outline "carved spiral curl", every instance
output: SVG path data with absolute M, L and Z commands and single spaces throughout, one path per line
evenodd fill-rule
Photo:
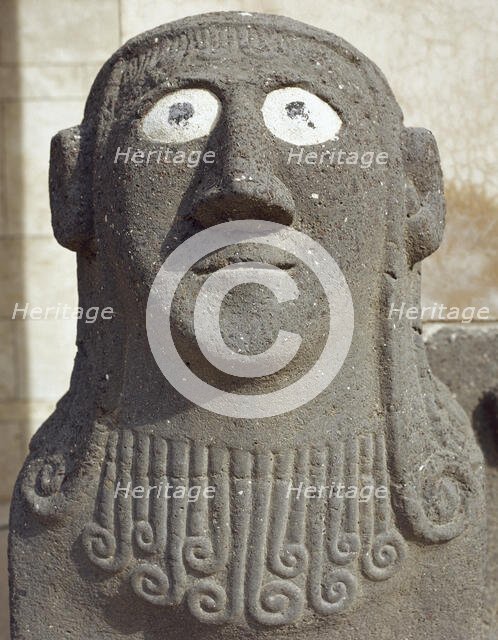
M 261 589 L 259 596 L 260 606 L 252 607 L 252 613 L 257 620 L 263 624 L 274 626 L 288 624 L 294 621 L 302 614 L 304 607 L 304 595 L 301 589 L 295 584 L 289 581 L 275 580 L 264 585 Z
M 108 530 L 95 523 L 90 523 L 85 528 L 82 535 L 83 546 L 87 554 L 93 563 L 104 569 L 108 568 L 109 564 L 113 562 L 115 557 L 117 546 L 115 536 Z
M 154 532 L 149 522 L 142 520 L 135 523 L 134 530 L 134 534 L 136 543 L 139 548 L 143 551 L 148 553 L 152 553 L 155 549 L 155 541 Z
M 318 576 L 314 576 L 311 597 L 312 607 L 319 613 L 323 615 L 328 615 L 341 612 L 345 610 L 351 605 L 355 598 L 357 591 L 357 580 L 355 576 L 347 570 L 340 569 L 333 572 L 328 580 L 322 583 Z
M 363 558 L 363 572 L 371 579 L 377 581 L 388 579 L 398 571 L 406 554 L 405 544 L 403 539 L 395 529 L 376 535 L 371 546 L 371 549 L 366 552 Z
M 226 621 L 228 617 L 227 602 L 227 596 L 225 590 L 218 584 L 211 580 L 203 579 L 191 588 L 187 595 L 187 604 L 192 615 L 200 621 L 209 624 L 221 624 Z
M 213 546 L 211 540 L 205 536 L 192 536 L 187 539 L 184 546 L 184 554 L 186 563 L 193 569 L 206 574 L 213 573 L 216 569 Z
M 131 586 L 136 595 L 150 603 L 159 606 L 163 606 L 170 604 L 169 591 L 169 581 L 167 576 L 159 566 L 145 563 L 139 565 L 133 569 L 130 578 Z
M 336 539 L 332 541 L 329 548 L 330 556 L 333 562 L 340 565 L 346 565 L 353 561 L 357 556 L 360 550 L 360 537 L 355 533 L 341 533 Z
M 26 467 L 21 485 L 21 491 L 32 511 L 37 515 L 43 518 L 58 520 L 63 516 L 67 505 L 66 499 L 62 491 L 62 487 L 66 474 L 66 466 L 64 456 L 60 454 L 55 454 L 43 459 L 39 459 L 29 462 Z
M 416 480 L 406 486 L 404 492 L 404 500 L 406 512 L 409 517 L 416 535 L 432 542 L 442 542 L 450 540 L 461 534 L 466 525 L 469 497 L 477 491 L 476 483 L 471 472 L 461 463 L 453 461 L 444 461 L 438 460 L 432 462 Z
M 300 543 L 284 543 L 278 554 L 271 558 L 271 565 L 274 572 L 281 577 L 286 578 L 292 578 L 298 576 L 306 570 L 308 563 L 308 554 L 305 545 Z
M 128 563 L 130 554 L 130 550 L 125 547 L 119 554 L 118 551 L 116 538 L 112 532 L 96 523 L 93 522 L 86 525 L 82 534 L 82 543 L 88 557 L 95 565 L 104 570 L 110 572 L 117 572 L 125 568 Z

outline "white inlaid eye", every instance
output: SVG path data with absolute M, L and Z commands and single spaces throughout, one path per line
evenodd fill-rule
M 218 119 L 221 109 L 221 103 L 215 95 L 206 89 L 181 89 L 165 96 L 159 100 L 145 116 L 142 123 L 143 132 L 150 138 L 157 141 L 169 143 L 182 143 L 206 136 L 212 131 Z
M 331 106 L 317 96 L 299 87 L 287 87 L 273 91 L 267 95 L 262 108 L 262 112 L 265 124 L 272 134 L 285 142 L 299 146 L 318 144 L 335 139 L 342 124 L 341 119 Z

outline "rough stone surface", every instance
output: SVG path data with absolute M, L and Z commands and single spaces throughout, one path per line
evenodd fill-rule
M 91 91 L 82 125 L 62 132 L 52 141 L 51 194 L 54 233 L 61 244 L 78 252 L 80 304 L 115 308 L 114 320 L 79 325 L 78 350 L 70 390 L 32 441 L 30 454 L 18 479 L 11 514 L 10 557 L 13 640 L 272 638 L 342 639 L 483 638 L 484 568 L 486 537 L 481 453 L 466 415 L 428 369 L 419 321 L 389 319 L 390 305 L 419 304 L 420 262 L 438 247 L 443 230 L 444 202 L 437 147 L 429 131 L 404 128 L 399 108 L 381 72 L 355 49 L 331 34 L 279 17 L 229 13 L 192 17 L 145 33 L 123 46 L 102 69 Z M 160 265 L 177 246 L 203 228 L 230 219 L 255 219 L 288 224 L 320 243 L 337 261 L 351 290 L 355 311 L 354 335 L 349 354 L 332 384 L 312 401 L 287 414 L 257 420 L 222 417 L 186 401 L 164 378 L 151 355 L 145 330 L 145 311 L 150 288 Z M 241 393 L 264 393 L 298 379 L 313 363 L 323 347 L 329 314 L 315 276 L 283 252 L 249 245 L 243 251 L 223 250 L 198 263 L 178 289 L 171 322 L 179 350 L 195 373 L 216 386 Z M 291 363 L 272 376 L 249 380 L 216 371 L 201 355 L 192 334 L 192 299 L 210 273 L 233 261 L 259 260 L 290 271 L 302 295 L 281 311 L 263 288 L 249 298 L 268 315 L 252 334 L 249 353 L 260 353 L 272 344 L 279 328 L 300 331 L 304 343 Z M 265 128 L 261 110 L 267 93 L 288 86 L 299 86 L 329 104 L 343 121 L 336 140 L 323 143 L 325 148 L 388 153 L 387 165 L 311 165 L 286 162 L 291 146 Z M 158 149 L 144 133 L 143 120 L 161 96 L 184 87 L 207 89 L 220 98 L 221 112 L 206 137 L 173 145 L 186 151 L 215 150 L 213 165 L 114 163 L 116 149 Z M 117 484 L 152 485 L 167 477 L 176 486 L 192 483 L 215 485 L 213 502 L 113 497 Z M 339 484 L 387 486 L 388 500 L 287 499 L 289 482 L 321 485 Z M 226 298 L 223 336 L 235 351 L 240 319 L 247 316 L 247 292 L 241 287 Z M 196 114 L 181 101 L 172 118 L 187 121 Z M 302 104 L 291 104 L 288 112 L 311 119 Z
M 498 639 L 498 326 L 494 324 L 481 326 L 442 328 L 428 337 L 426 344 L 430 366 L 435 374 L 445 383 L 469 416 L 479 444 L 483 452 L 486 468 L 486 495 L 488 526 L 488 590 L 486 622 L 490 627 L 490 640 Z

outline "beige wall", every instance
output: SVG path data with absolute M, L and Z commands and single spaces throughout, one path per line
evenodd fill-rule
M 11 319 L 14 303 L 38 305 L 76 304 L 75 256 L 59 247 L 52 238 L 47 185 L 49 142 L 55 131 L 80 122 L 85 96 L 100 65 L 126 39 L 157 24 L 204 11 L 223 10 L 260 11 L 283 14 L 330 30 L 347 39 L 368 55 L 384 70 L 404 111 L 406 124 L 431 128 L 438 140 L 446 179 L 448 202 L 448 226 L 443 248 L 427 261 L 424 271 L 424 300 L 428 303 L 487 306 L 498 320 L 498 249 L 497 174 L 493 166 L 492 143 L 498 138 L 496 119 L 496 25 L 493 0 L 464 0 L 423 2 L 372 0 L 302 2 L 298 0 L 195 1 L 133 0 L 2 0 L 0 4 L 0 290 L 0 501 L 7 502 L 15 475 L 24 455 L 28 435 L 42 422 L 67 387 L 74 352 L 75 327 L 72 321 L 49 319 L 44 321 Z M 7 638 L 5 566 L 1 570 L 0 640 Z M 1 556 L 4 565 L 5 532 L 0 532 Z M 0 507 L 0 525 L 6 525 L 6 506 Z

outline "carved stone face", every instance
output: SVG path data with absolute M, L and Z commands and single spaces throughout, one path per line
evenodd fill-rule
M 383 277 L 385 228 L 388 217 L 399 214 L 392 201 L 403 202 L 404 180 L 399 170 L 401 121 L 394 101 L 390 107 L 381 106 L 364 70 L 341 54 L 304 36 L 293 41 L 286 53 L 254 57 L 235 48 L 222 56 L 194 50 L 175 63 L 164 51 L 165 66 L 160 72 L 146 59 L 139 78 L 124 77 L 115 108 L 115 118 L 97 162 L 98 195 L 95 201 L 96 235 L 128 295 L 129 283 L 134 282 L 141 312 L 154 277 L 167 256 L 187 238 L 207 226 L 238 219 L 270 220 L 292 226 L 321 244 L 338 263 L 351 289 L 355 311 L 356 338 L 351 350 L 356 363 L 366 360 L 367 344 L 374 339 L 374 319 L 378 313 L 379 279 Z M 273 384 L 279 376 L 288 381 L 309 368 L 323 348 L 329 313 L 317 280 L 301 262 L 285 252 L 248 246 L 223 249 L 199 262 L 183 282 L 176 298 L 172 321 L 184 358 L 212 379 L 219 375 L 205 363 L 196 345 L 192 327 L 192 301 L 208 275 L 225 264 L 256 259 L 287 270 L 300 289 L 299 300 L 284 309 L 263 286 L 237 287 L 225 300 L 222 332 L 229 347 L 251 353 L 267 350 L 280 328 L 299 333 L 303 338 L 302 348 L 290 366 L 273 377 Z M 201 158 L 196 168 L 182 159 Z M 269 383 L 251 379 L 251 389 Z M 366 157 L 383 159 L 364 166 Z M 225 385 L 243 383 L 224 378 Z M 151 47 L 161 50 L 161 39 Z M 280 35 L 273 35 L 275 48 Z
M 259 220 L 276 222 L 301 232 L 325 249 L 340 268 L 351 293 L 354 310 L 354 332 L 349 352 L 338 374 L 310 411 L 323 415 L 331 405 L 349 416 L 355 430 L 382 419 L 377 409 L 384 403 L 378 354 L 390 347 L 389 303 L 402 304 L 405 294 L 416 304 L 420 270 L 413 266 L 439 246 L 444 208 L 437 151 L 430 132 L 403 128 L 401 113 L 380 71 L 362 55 L 336 37 L 283 19 L 270 29 L 264 18 L 234 14 L 205 16 L 201 28 L 193 19 L 156 29 L 125 45 L 103 68 L 89 98 L 82 127 L 63 132 L 55 139 L 53 168 L 52 199 L 56 235 L 64 245 L 79 249 L 91 246 L 96 256 L 92 284 L 85 288 L 92 302 L 96 291 L 117 310 L 119 337 L 102 326 L 102 347 L 94 355 L 110 373 L 112 392 L 118 402 L 131 397 L 132 421 L 157 420 L 158 415 L 136 417 L 134 407 L 164 407 L 166 412 L 181 413 L 182 409 L 172 408 L 178 395 L 156 366 L 145 334 L 147 301 L 152 284 L 163 262 L 188 239 L 205 229 L 230 220 Z M 181 359 L 196 375 L 219 389 L 264 394 L 288 386 L 308 372 L 322 351 L 335 305 L 325 303 L 324 292 L 314 274 L 289 252 L 251 244 L 223 248 L 195 263 L 176 290 L 170 324 Z M 201 352 L 193 328 L 193 307 L 201 286 L 220 267 L 254 260 L 284 271 L 293 278 L 300 297 L 281 305 L 265 286 L 251 284 L 235 287 L 222 301 L 220 329 L 225 345 L 234 352 L 252 356 L 267 351 L 281 330 L 296 334 L 303 339 L 294 359 L 272 375 L 247 378 L 228 375 L 212 366 Z M 407 322 L 402 328 L 412 349 L 413 329 Z M 74 215 L 66 217 L 68 196 L 75 200 Z M 147 399 L 136 391 L 136 378 L 142 379 Z M 80 175 L 80 198 L 73 182 Z M 61 189 L 61 172 L 68 185 Z

